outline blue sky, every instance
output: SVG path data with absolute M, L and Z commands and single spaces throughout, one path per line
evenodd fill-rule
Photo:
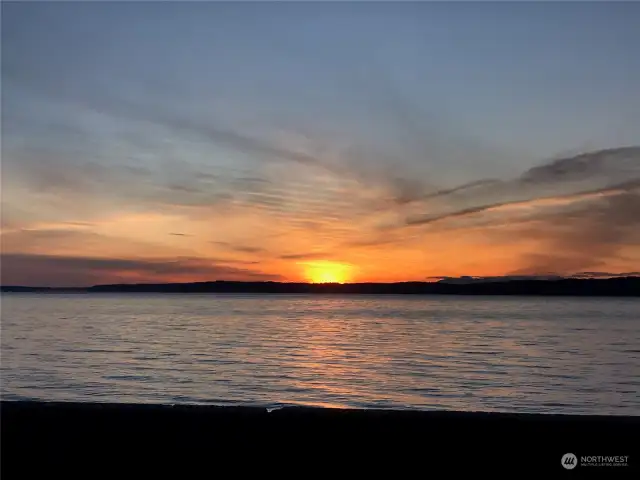
M 640 3 L 632 2 L 354 2 L 74 2 L 6 3 L 2 5 L 2 90 L 4 210 L 13 222 L 93 218 L 99 210 L 152 210 L 171 196 L 171 204 L 201 204 L 220 200 L 242 184 L 244 196 L 268 195 L 253 188 L 265 176 L 290 195 L 287 211 L 305 211 L 302 204 L 323 202 L 337 191 L 350 195 L 352 186 L 327 186 L 326 173 L 344 177 L 344 171 L 390 183 L 402 180 L 428 189 L 449 188 L 482 178 L 512 178 L 551 159 L 580 152 L 635 145 L 640 138 L 640 27 Z M 86 201 L 69 200 L 69 192 L 86 192 Z M 278 171 L 279 156 L 294 162 Z M 311 191 L 304 198 L 290 192 Z M 312 170 L 293 174 L 294 167 Z M 26 196 L 35 206 L 26 208 Z
M 180 2 L 82 3 L 40 5 L 10 4 L 2 7 L 11 21 L 4 24 L 3 72 L 50 88 L 53 96 L 63 93 L 96 101 L 101 97 L 141 97 L 170 109 L 215 119 L 220 123 L 251 122 L 302 126 L 325 135 L 349 137 L 349 141 L 419 157 L 420 143 L 430 139 L 435 148 L 454 150 L 449 144 L 470 143 L 470 151 L 478 145 L 509 162 L 544 158 L 575 149 L 609 147 L 635 143 L 640 129 L 638 85 L 640 81 L 639 30 L 640 6 L 632 2 L 446 3 L 328 3 L 222 3 Z M 394 103 L 409 105 L 417 133 L 403 132 L 403 120 Z M 10 82 L 4 95 L 14 95 Z

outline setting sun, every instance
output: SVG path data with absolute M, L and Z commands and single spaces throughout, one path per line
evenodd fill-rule
M 305 275 L 308 280 L 313 283 L 348 283 L 351 279 L 352 266 L 351 265 L 334 262 L 322 261 L 304 263 L 305 271 Z

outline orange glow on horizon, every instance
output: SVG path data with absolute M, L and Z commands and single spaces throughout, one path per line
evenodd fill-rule
M 324 261 L 304 263 L 305 278 L 312 283 L 347 283 L 352 280 L 352 275 L 353 267 L 350 265 L 336 262 Z

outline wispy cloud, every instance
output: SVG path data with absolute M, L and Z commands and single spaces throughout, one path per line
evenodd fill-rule
M 626 192 L 615 196 L 607 197 L 576 211 L 559 213 L 549 216 L 532 227 L 522 228 L 520 235 L 536 235 L 543 246 L 539 251 L 523 255 L 523 266 L 514 273 L 544 273 L 548 272 L 565 273 L 579 272 L 585 269 L 601 267 L 607 261 L 626 249 L 635 249 L 636 262 L 640 262 L 640 256 L 636 246 L 640 244 L 640 194 L 636 192 Z
M 587 191 L 575 193 L 570 193 L 562 195 L 542 196 L 526 200 L 514 200 L 476 206 L 440 215 L 411 217 L 407 219 L 407 225 L 424 225 L 455 218 L 464 217 L 483 212 L 496 210 L 508 207 L 533 206 L 549 202 L 565 200 L 582 200 L 599 196 L 605 196 L 624 193 L 631 191 L 640 187 L 640 179 L 635 179 L 618 184 Z
M 60 285 L 63 278 L 66 286 L 85 286 L 97 283 L 139 282 L 202 281 L 221 279 L 234 280 L 282 280 L 279 275 L 266 274 L 259 271 L 220 264 L 200 258 L 127 259 L 26 254 L 3 254 L 1 258 L 2 266 L 2 284 L 7 285 L 26 285 L 43 286 Z
M 312 252 L 308 253 L 285 254 L 278 257 L 285 260 L 306 260 L 325 259 L 331 256 L 331 254 L 327 252 Z
M 254 246 L 241 244 L 235 244 L 231 242 L 223 241 L 211 241 L 212 244 L 222 247 L 227 250 L 241 253 L 256 254 L 268 253 L 268 250 L 263 247 Z

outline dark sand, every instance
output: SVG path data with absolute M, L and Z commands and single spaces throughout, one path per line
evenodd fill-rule
M 481 413 L 430 411 L 346 410 L 310 408 L 286 408 L 269 412 L 265 408 L 237 407 L 17 402 L 3 401 L 1 405 L 2 441 L 2 478 L 45 478 L 78 476 L 89 479 L 108 469 L 114 478 L 147 478 L 158 475 L 185 478 L 233 478 L 247 474 L 265 476 L 267 471 L 306 478 L 316 471 L 361 475 L 375 473 L 394 478 L 416 477 L 425 478 L 434 474 L 454 476 L 458 473 L 502 472 L 519 477 L 528 472 L 556 476 L 591 474 L 601 478 L 638 475 L 640 436 L 640 417 Z M 579 455 L 629 455 L 629 467 L 593 467 L 565 470 L 560 463 L 562 455 L 569 452 Z M 177 467 L 178 473 L 169 475 Z

